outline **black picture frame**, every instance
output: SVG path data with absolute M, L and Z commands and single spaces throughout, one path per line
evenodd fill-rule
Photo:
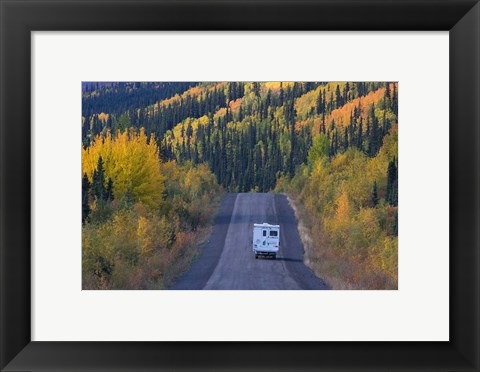
M 179 1 L 161 0 L 98 0 L 0 0 L 1 51 L 0 154 L 0 230 L 1 245 L 0 290 L 0 369 L 6 371 L 83 371 L 208 370 L 276 370 L 280 371 L 333 370 L 422 370 L 480 371 L 479 342 L 479 202 L 480 6 L 477 0 L 389 0 L 270 0 L 251 1 L 247 0 L 183 0 Z M 30 271 L 31 237 L 31 30 L 112 30 L 421 30 L 447 30 L 450 37 L 450 342 L 270 342 L 266 343 L 230 342 L 31 342 L 31 275 Z

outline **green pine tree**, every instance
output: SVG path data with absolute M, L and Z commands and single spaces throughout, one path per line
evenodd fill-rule
M 397 168 L 395 163 L 395 159 L 392 159 L 389 163 L 387 171 L 387 181 L 386 200 L 390 205 L 397 206 L 398 202 L 398 179 Z
M 112 201 L 114 200 L 113 187 L 113 182 L 111 178 L 109 178 L 108 181 L 105 198 L 108 201 Z
M 398 208 L 395 212 L 394 219 L 392 225 L 393 235 L 398 236 Z
M 376 207 L 378 203 L 379 199 L 378 198 L 378 193 L 376 179 L 373 184 L 371 195 L 371 197 L 372 207 Z
M 87 174 L 85 173 L 82 179 L 82 223 L 84 223 L 89 220 L 90 209 L 89 202 L 89 194 L 91 185 L 90 184 Z
M 342 100 L 342 98 L 340 90 L 338 83 L 336 87 L 335 98 L 335 102 L 336 106 L 334 107 L 338 108 L 342 106 L 343 105 Z
M 106 195 L 105 182 L 105 175 L 102 157 L 100 155 L 97 165 L 97 169 L 95 169 L 93 174 L 92 181 L 92 196 L 98 200 L 104 200 Z

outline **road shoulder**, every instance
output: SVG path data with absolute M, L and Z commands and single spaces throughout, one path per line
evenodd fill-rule
M 285 244 L 282 238 L 281 248 L 284 252 L 284 260 L 288 271 L 302 289 L 307 290 L 321 290 L 330 289 L 326 282 L 322 279 L 317 277 L 311 269 L 304 264 L 304 250 L 298 230 L 297 223 L 293 208 L 290 205 L 286 196 L 282 194 L 275 194 L 275 206 L 282 230 L 281 236 L 288 236 L 290 242 L 297 242 L 293 245 Z
M 214 220 L 214 225 L 212 233 L 209 239 L 199 248 L 200 252 L 199 257 L 192 263 L 191 268 L 180 277 L 173 285 L 170 289 L 175 290 L 196 290 L 203 289 L 216 267 L 221 255 L 236 199 L 238 194 L 230 193 L 224 196 L 221 202 L 220 209 Z

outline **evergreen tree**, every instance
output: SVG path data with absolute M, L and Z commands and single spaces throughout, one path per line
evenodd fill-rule
M 323 112 L 322 107 L 323 103 L 322 102 L 322 93 L 321 90 L 317 98 L 316 105 L 316 111 L 317 115 L 321 114 Z
M 332 132 L 336 129 L 335 125 L 335 121 L 336 120 L 332 119 L 329 131 Z
M 371 195 L 371 199 L 372 207 L 376 207 L 378 203 L 378 195 L 376 179 L 373 184 Z
M 322 122 L 320 128 L 320 132 L 324 134 L 326 133 L 325 120 L 325 114 L 323 111 L 322 116 Z
M 296 144 L 295 123 L 295 117 L 296 113 L 294 107 L 294 102 L 292 99 L 291 108 L 291 112 L 290 133 L 291 144 L 290 163 L 290 176 L 293 177 L 295 170 L 295 158 Z
M 192 122 L 189 122 L 187 127 L 186 134 L 187 138 L 188 138 L 192 137 L 193 133 L 193 129 L 191 123 Z
M 381 135 L 378 124 L 378 120 L 375 116 L 375 112 L 374 105 L 372 104 L 369 116 L 370 116 L 371 127 L 369 131 L 369 135 L 368 154 L 371 157 L 375 157 L 379 150 L 381 146 Z
M 105 182 L 105 174 L 102 157 L 100 156 L 98 160 L 97 167 L 94 171 L 92 179 L 92 196 L 98 200 L 104 200 L 106 195 Z
M 398 208 L 395 212 L 395 213 L 392 225 L 393 234 L 394 236 L 398 236 Z
M 322 91 L 322 112 L 324 115 L 326 108 L 326 93 L 324 89 Z
M 113 182 L 111 178 L 110 179 L 109 177 L 106 191 L 106 195 L 105 200 L 109 201 L 113 201 L 114 200 L 113 187 Z
M 85 173 L 82 179 L 82 223 L 84 223 L 89 220 L 90 209 L 89 204 L 89 198 L 90 186 L 91 186 L 86 173 Z
M 344 151 L 348 151 L 347 150 L 349 146 L 348 132 L 348 128 L 346 127 L 345 126 L 344 135 Z
M 338 108 L 342 106 L 343 104 L 339 86 L 338 83 L 336 87 L 335 98 L 335 104 L 336 104 L 335 108 Z
M 282 106 L 283 106 L 284 102 L 284 95 L 283 84 L 281 81 L 280 86 L 279 101 L 279 105 Z
M 397 206 L 398 202 L 398 179 L 397 168 L 395 163 L 395 159 L 393 159 L 388 163 L 387 176 L 387 181 L 386 200 L 389 204 L 393 206 Z
M 363 151 L 363 121 L 361 117 L 360 116 L 360 121 L 358 130 L 357 143 L 357 148 L 362 151 Z
M 398 118 L 398 102 L 397 98 L 396 85 L 394 84 L 393 83 L 392 101 L 392 110 L 396 117 Z
M 386 118 L 386 111 L 385 109 L 383 113 L 382 126 L 382 138 L 388 133 L 389 127 L 389 123 Z
M 349 82 L 346 82 L 346 83 L 343 94 L 343 104 L 347 103 L 349 100 L 349 96 L 350 86 Z
M 253 90 L 254 94 L 258 97 L 260 97 L 260 84 L 258 82 L 254 82 L 253 85 Z

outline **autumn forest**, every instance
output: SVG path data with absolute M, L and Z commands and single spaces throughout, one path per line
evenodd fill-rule
M 199 253 L 199 248 L 211 233 L 213 220 L 225 193 L 263 192 L 287 194 L 298 218 L 298 227 L 305 251 L 304 263 L 333 289 L 398 289 L 398 82 L 83 82 L 82 88 L 82 289 L 169 289 L 177 278 L 188 269 Z

